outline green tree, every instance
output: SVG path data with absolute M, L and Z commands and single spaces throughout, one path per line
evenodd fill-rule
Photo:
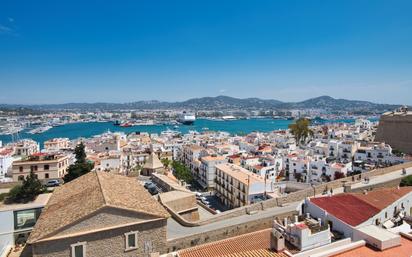
M 83 143 L 82 142 L 76 146 L 75 151 L 75 155 L 76 159 L 75 163 L 69 166 L 67 174 L 63 178 L 65 183 L 69 182 L 89 172 L 94 168 L 94 164 L 86 159 L 85 147 Z
M 401 180 L 400 185 L 401 187 L 412 186 L 412 175 L 410 175 L 406 177 Z
M 305 118 L 300 118 L 294 123 L 289 125 L 289 127 L 290 131 L 295 138 L 296 139 L 296 143 L 299 144 L 305 143 L 307 139 L 313 136 L 314 132 L 309 128 L 310 124 L 310 120 L 309 120 Z
M 172 166 L 174 173 L 175 177 L 180 180 L 182 180 L 189 184 L 190 184 L 194 181 L 193 176 L 189 169 L 182 163 L 178 161 L 174 161 L 172 162 Z
M 8 195 L 7 202 L 20 203 L 26 203 L 30 201 L 32 201 L 40 194 L 46 192 L 46 189 L 44 185 L 42 185 L 40 181 L 34 173 L 35 172 L 30 172 L 30 174 L 25 178 L 24 179 L 22 185 L 18 185 L 12 188 L 9 193 Z
M 165 158 L 161 159 L 161 161 L 162 163 L 166 169 L 170 167 L 168 166 L 170 166 L 172 162 L 167 158 Z
M 85 147 L 82 141 L 81 143 L 76 146 L 74 151 L 75 153 L 76 163 L 85 163 L 86 161 L 87 156 L 85 151 Z

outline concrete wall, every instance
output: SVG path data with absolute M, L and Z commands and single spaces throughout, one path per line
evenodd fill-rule
M 401 245 L 401 236 L 397 235 L 391 239 L 381 240 L 375 237 L 361 231 L 355 229 L 353 232 L 353 241 L 356 241 L 363 240 L 367 242 L 367 244 L 371 245 L 376 248 L 382 251 L 386 249 Z
M 7 256 L 8 252 L 14 244 L 14 234 L 13 236 L 14 228 L 14 216 L 13 211 L 2 211 L 4 212 L 0 212 L 0 257 Z
M 158 221 L 151 222 L 114 229 L 106 231 L 87 234 L 85 235 L 38 243 L 32 245 L 33 257 L 69 257 L 71 253 L 71 245 L 80 242 L 86 242 L 86 255 L 91 256 L 129 257 L 134 256 L 150 256 L 150 253 L 157 252 L 166 252 L 166 219 Z M 138 238 L 138 248 L 130 251 L 125 251 L 126 246 L 125 237 L 125 233 L 132 231 L 139 231 Z

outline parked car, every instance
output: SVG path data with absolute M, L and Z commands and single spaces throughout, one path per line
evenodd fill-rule
M 159 192 L 155 185 L 153 184 L 151 185 L 149 185 L 147 189 L 148 189 L 148 190 L 151 195 L 155 195 L 159 193 Z
M 208 202 L 204 197 L 200 199 L 201 202 L 207 206 L 211 205 L 210 204 L 209 200 Z
M 46 187 L 56 187 L 60 185 L 60 184 L 59 180 L 55 179 L 51 180 L 50 180 L 46 182 Z
M 153 182 L 149 181 L 148 181 L 146 182 L 145 182 L 144 186 L 147 190 L 150 186 L 155 186 Z

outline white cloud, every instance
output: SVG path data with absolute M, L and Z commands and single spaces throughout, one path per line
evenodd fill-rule
M 228 90 L 225 89 L 221 89 L 220 88 L 219 93 L 224 93 Z
M 11 23 L 15 22 L 14 21 L 14 19 L 10 17 L 8 17 L 8 21 Z
M 11 33 L 14 31 L 9 27 L 5 26 L 1 24 L 0 25 L 0 34 L 4 34 Z

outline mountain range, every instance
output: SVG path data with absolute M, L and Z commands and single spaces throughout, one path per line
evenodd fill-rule
M 381 104 L 364 101 L 340 99 L 336 99 L 329 96 L 322 96 L 299 102 L 284 102 L 272 99 L 248 98 L 243 99 L 226 96 L 217 96 L 215 97 L 207 97 L 195 98 L 179 102 L 167 102 L 154 100 L 150 101 L 139 101 L 127 103 L 74 103 L 56 104 L 34 105 L 10 105 L 0 104 L 0 107 L 7 108 L 28 108 L 36 110 L 103 110 L 160 109 L 175 109 L 198 110 L 251 110 L 256 109 L 263 110 L 267 109 L 274 110 L 307 109 L 323 109 L 329 111 L 357 111 L 380 112 L 395 109 L 401 105 Z

